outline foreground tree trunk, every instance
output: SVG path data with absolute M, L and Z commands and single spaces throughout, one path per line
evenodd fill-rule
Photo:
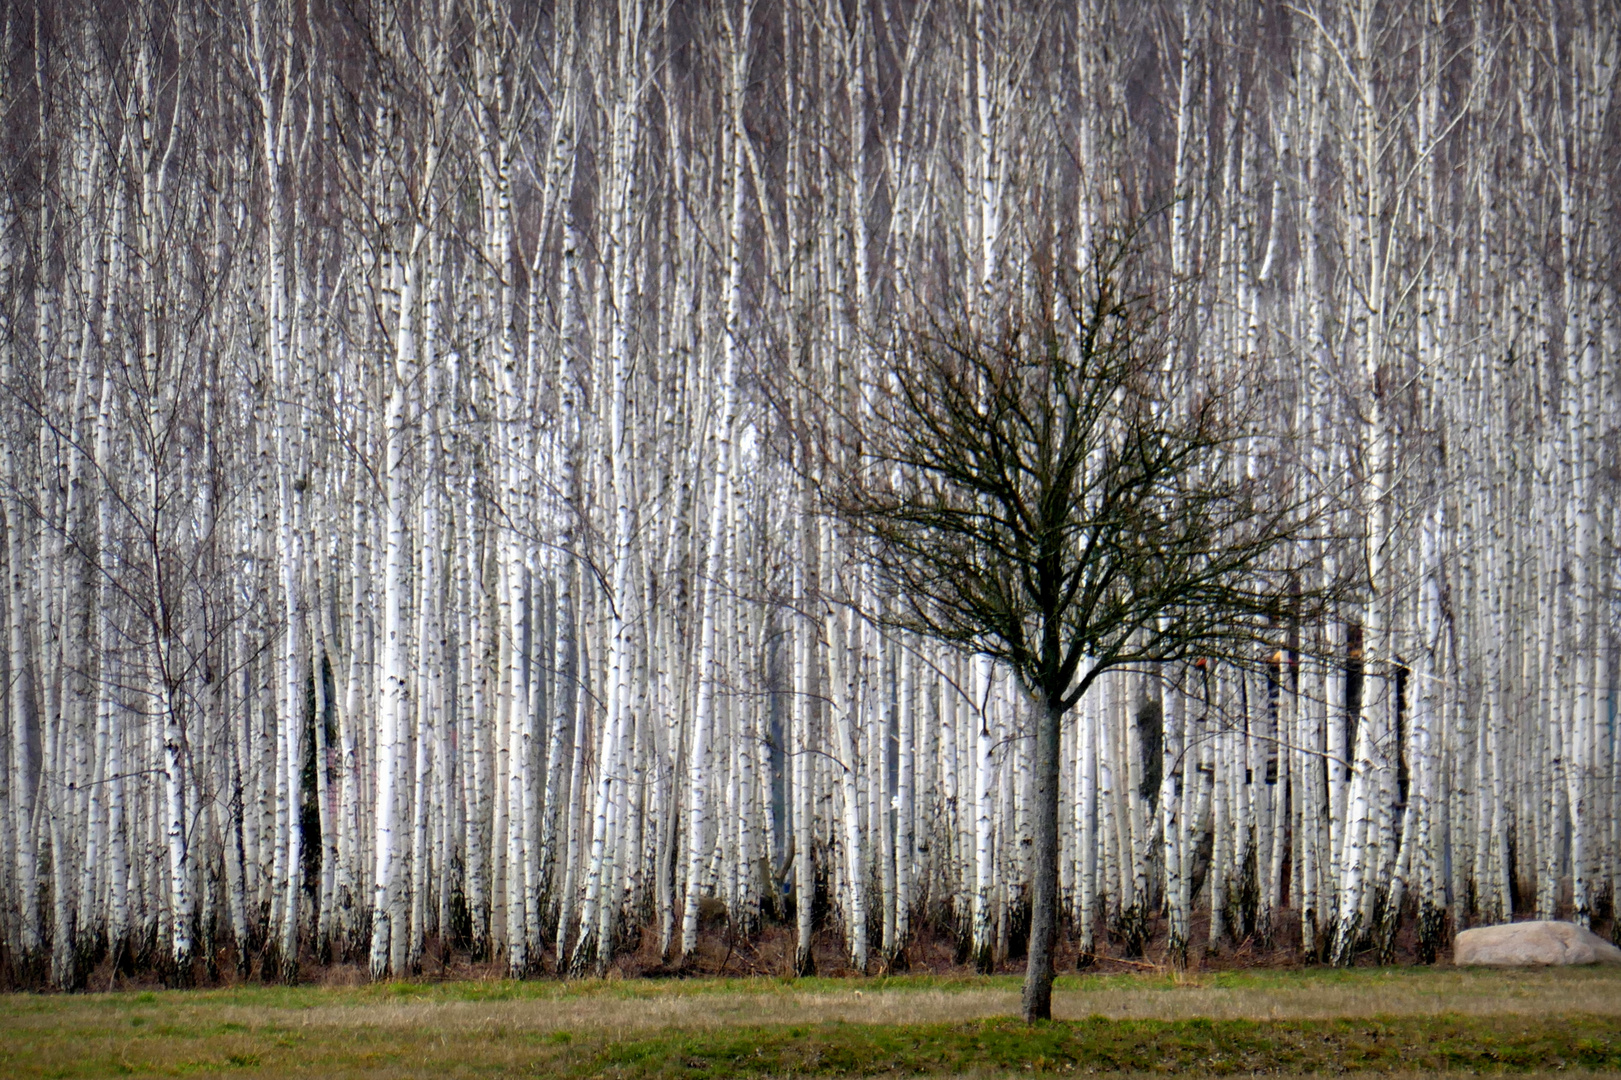
M 1057 934 L 1059 836 L 1058 831 L 1061 729 L 1064 707 L 1062 702 L 1049 700 L 1036 702 L 1036 739 L 1031 813 L 1034 850 L 1032 904 L 1027 968 L 1021 1005 L 1026 1022 L 1051 1019 L 1051 989 L 1053 978 L 1053 949 Z

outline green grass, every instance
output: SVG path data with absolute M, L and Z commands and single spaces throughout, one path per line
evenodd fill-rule
M 30 1060 L 15 1047 L 0 1050 L 0 1067 L 7 1076 L 78 1077 L 236 1072 L 267 1075 L 467 1076 L 508 1074 L 567 1077 L 696 1078 L 715 1080 L 786 1076 L 957 1075 L 974 1072 L 1200 1074 L 1444 1071 L 1621 1070 L 1621 1033 L 1608 1017 L 1496 1018 L 1446 1016 L 1325 1021 L 1091 1020 L 1027 1025 L 1012 1019 L 914 1025 L 817 1024 L 667 1033 L 636 1039 L 492 1029 L 454 1044 L 369 1030 L 327 1038 L 273 1024 L 241 1029 L 223 1024 L 208 1030 L 163 1026 L 88 1039 L 79 1053 Z
M 1029 1026 L 1014 1020 L 990 1020 L 948 1025 L 829 1025 L 667 1036 L 608 1045 L 582 1060 L 568 1062 L 572 1075 L 640 1077 L 876 1076 L 899 1074 L 954 1074 L 982 1070 L 1062 1073 L 1077 1071 L 1142 1073 L 1185 1072 L 1219 1075 L 1262 1072 L 1519 1070 L 1568 1068 L 1621 1069 L 1621 1035 L 1608 1017 L 1503 1021 L 1449 1016 L 1436 1019 L 1385 1018 L 1333 1021 L 1090 1020 Z
M 709 1079 L 799 1076 L 974 1076 L 1185 1073 L 1197 1075 L 1621 1070 L 1621 969 L 1484 972 L 1443 968 L 1233 972 L 1181 978 L 1161 975 L 1065 976 L 1055 992 L 1056 1022 L 1027 1026 L 1008 1016 L 1017 1009 L 1018 979 L 914 976 L 894 979 L 391 983 L 342 988 L 244 986 L 202 991 L 0 996 L 0 1077 L 188 1076 L 435 1077 L 548 1076 Z

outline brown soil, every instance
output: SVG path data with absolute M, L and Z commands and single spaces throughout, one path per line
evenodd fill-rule
M 795 931 L 792 924 L 768 923 L 750 939 L 732 933 L 722 910 L 705 924 L 697 953 L 682 967 L 659 955 L 657 927 L 644 928 L 635 949 L 619 952 L 607 972 L 608 978 L 791 976 Z M 1207 949 L 1209 912 L 1194 915 L 1187 967 L 1189 972 L 1241 969 L 1284 969 L 1314 966 L 1318 961 L 1301 950 L 1299 919 L 1286 909 L 1278 913 L 1270 942 L 1248 938 Z M 1164 919 L 1155 917 L 1142 956 L 1126 956 L 1122 945 L 1099 929 L 1095 954 L 1083 958 L 1073 934 L 1066 933 L 1055 952 L 1059 972 L 1083 970 L 1102 974 L 1170 969 Z M 877 947 L 867 974 L 972 975 L 972 966 L 958 962 L 956 938 L 938 925 L 926 923 L 891 967 L 879 964 Z M 445 947 L 442 941 L 430 938 L 419 970 L 407 977 L 423 981 L 502 978 L 507 974 L 504 961 L 472 959 L 465 950 Z M 118 972 L 105 957 L 87 974 L 84 989 L 153 988 L 176 982 L 158 971 L 125 965 Z M 370 982 L 363 954 L 354 962 L 317 963 L 313 953 L 301 957 L 299 982 L 331 986 L 351 986 Z M 838 927 L 817 930 L 813 951 L 817 974 L 831 977 L 855 977 Z M 212 966 L 199 961 L 188 980 L 192 986 L 228 986 L 240 983 L 234 947 L 219 949 Z M 1396 940 L 1395 964 L 1417 964 L 1414 920 L 1406 918 Z M 1026 962 L 1020 946 L 994 964 L 994 974 L 1022 974 Z M 534 977 L 556 978 L 557 957 L 549 946 Z M 0 973 L 0 990 L 38 986 L 38 978 L 21 979 Z M 262 958 L 254 957 L 247 981 L 275 981 L 274 971 L 263 971 Z M 1357 957 L 1358 966 L 1376 965 L 1374 950 L 1368 948 Z M 1607 920 L 1594 923 L 1594 931 L 1609 937 L 1612 928 Z

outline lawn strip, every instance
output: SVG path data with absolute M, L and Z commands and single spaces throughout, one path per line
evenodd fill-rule
M 1570 1068 L 1621 1070 L 1621 1038 L 1612 1018 L 1588 1016 L 1541 1018 L 1447 1016 L 1334 1021 L 1088 1020 L 1027 1026 L 1013 1018 L 956 1024 L 894 1025 L 825 1024 L 670 1034 L 603 1045 L 590 1059 L 571 1063 L 571 1076 L 726 1080 L 772 1076 L 858 1076 L 955 1074 L 978 1071 L 1089 1072 L 1236 1074 L 1438 1071 L 1496 1072 Z
M 1423 972 L 1286 972 L 1176 979 L 1148 974 L 1066 979 L 1054 1002 L 1062 1017 L 1110 1014 L 1029 1028 L 1004 1016 L 1017 1007 L 1016 983 L 1007 979 L 694 980 L 659 983 L 587 982 L 382 983 L 360 987 L 248 986 L 192 991 L 0 996 L 0 1077 L 177 1076 L 200 1071 L 263 1077 L 302 1075 L 360 1080 L 505 1076 L 723 1078 L 850 1075 L 925 1076 L 1189 1072 L 1194 1074 L 1496 1072 L 1621 1069 L 1621 1023 L 1616 1008 L 1621 970 L 1489 972 L 1442 969 Z
M 0 1075 L 14 1077 L 175 1076 L 200 1071 L 246 1076 L 401 1077 L 541 1076 L 629 1080 L 744 1080 L 767 1077 L 1135 1074 L 1187 1073 L 1196 1075 L 1456 1072 L 1479 1073 L 1621 1069 L 1621 1034 L 1611 1016 L 1400 1017 L 1356 1020 L 1113 1020 L 1101 1018 L 1028 1026 L 1012 1018 L 929 1024 L 822 1023 L 669 1030 L 620 1039 L 607 1032 L 525 1031 L 498 1024 L 478 1028 L 357 1024 L 351 1028 L 229 1023 L 187 1024 L 158 1010 L 157 1016 L 132 1015 L 115 1025 L 65 1034 L 35 1027 L 0 1041 Z

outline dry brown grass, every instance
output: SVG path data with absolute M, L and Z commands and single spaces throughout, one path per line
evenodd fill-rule
M 621 1037 L 662 1028 L 705 1029 L 764 1024 L 862 1023 L 905 1024 L 955 1022 L 1017 1014 L 1020 994 L 1016 984 L 980 989 L 962 985 L 877 988 L 852 979 L 845 988 L 805 992 L 777 982 L 756 991 L 729 992 L 679 984 L 645 993 L 616 991 L 610 983 L 593 992 L 539 999 L 468 1001 L 445 1000 L 426 990 L 416 999 L 332 1001 L 293 1009 L 251 1005 L 224 1005 L 207 1010 L 219 1022 L 351 1028 L 358 1025 L 400 1028 L 427 1026 L 473 1034 L 493 1026 L 515 1031 L 598 1031 Z M 1345 979 L 1274 976 L 1245 979 L 1210 977 L 1181 982 L 1161 977 L 1117 976 L 1082 981 L 1078 989 L 1061 985 L 1054 995 L 1054 1018 L 1075 1020 L 1097 1015 L 1113 1019 L 1323 1019 L 1372 1016 L 1495 1015 L 1538 1016 L 1574 1012 L 1621 1016 L 1621 974 L 1596 968 L 1514 972 L 1439 970 L 1424 974 L 1361 972 Z

